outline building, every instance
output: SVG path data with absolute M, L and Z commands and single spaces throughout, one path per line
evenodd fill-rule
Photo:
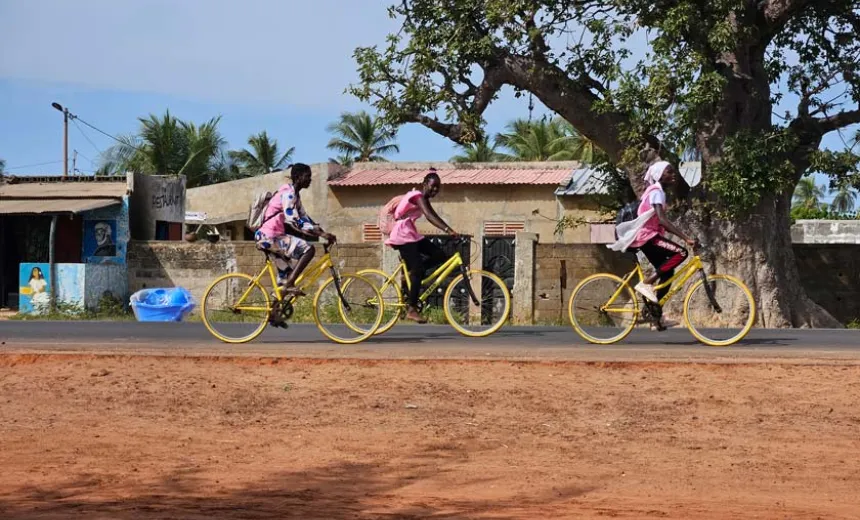
M 128 242 L 132 239 L 181 239 L 181 229 L 184 216 L 184 178 L 128 174 L 124 176 L 96 177 L 68 177 L 50 176 L 4 177 L 0 186 L 0 306 L 16 308 L 25 313 L 46 311 L 53 301 L 79 307 L 96 308 L 105 295 L 126 302 L 128 294 L 126 259 Z

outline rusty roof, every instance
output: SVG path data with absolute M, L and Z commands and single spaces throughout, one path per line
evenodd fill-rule
M 26 182 L 10 184 L 0 184 L 0 200 L 13 199 L 65 199 L 88 198 L 121 198 L 127 194 L 128 188 L 126 180 L 114 182 Z
M 570 178 L 573 167 L 562 167 L 557 165 L 536 163 L 534 165 L 506 167 L 497 163 L 485 165 L 480 164 L 436 168 L 443 184 L 476 185 L 560 185 Z M 392 164 L 379 163 L 375 165 L 352 169 L 335 179 L 329 180 L 328 185 L 333 186 L 407 185 L 420 183 L 428 172 L 429 168 L 402 168 Z
M 51 199 L 4 199 L 0 200 L 0 214 L 12 215 L 13 214 L 37 214 L 35 215 L 44 214 L 68 213 L 77 214 L 83 212 L 119 204 L 120 200 L 108 198 L 88 199 L 79 198 L 75 199 L 61 199 L 53 198 Z

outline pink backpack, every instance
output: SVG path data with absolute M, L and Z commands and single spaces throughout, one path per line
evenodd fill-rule
M 399 195 L 394 197 L 380 209 L 378 214 L 377 225 L 383 235 L 388 236 L 390 235 L 396 220 L 394 216 L 395 211 L 404 195 Z

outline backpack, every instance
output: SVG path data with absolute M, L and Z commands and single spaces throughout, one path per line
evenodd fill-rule
M 377 225 L 382 234 L 386 236 L 389 236 L 397 219 L 394 216 L 395 211 L 404 195 L 398 195 L 389 200 L 379 211 L 377 219 Z
M 638 208 L 640 201 L 634 201 L 626 204 L 619 210 L 616 216 L 615 223 L 616 227 L 622 223 L 634 220 L 637 218 Z M 616 229 L 615 234 L 616 241 L 619 238 Z
M 276 213 L 264 219 L 265 212 L 271 200 L 277 192 L 272 192 L 268 191 L 266 192 L 258 193 L 251 204 L 249 209 L 249 213 L 247 221 L 247 227 L 252 231 L 256 231 L 267 221 L 278 214 Z

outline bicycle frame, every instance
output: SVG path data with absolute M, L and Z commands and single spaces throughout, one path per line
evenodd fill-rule
M 296 287 L 303 291 L 313 286 L 325 272 L 327 270 L 331 270 L 333 277 L 337 274 L 332 261 L 330 252 L 326 251 L 321 258 L 310 265 L 306 269 L 296 280 Z M 266 263 L 258 274 L 253 277 L 253 282 L 262 286 L 260 282 L 268 271 L 271 283 L 274 290 L 276 300 L 280 302 L 286 299 L 282 294 L 282 289 L 277 282 L 275 268 L 271 259 L 272 252 L 263 251 L 266 256 Z M 254 284 L 252 283 L 248 287 L 239 300 L 239 305 L 247 297 Z M 338 292 L 340 295 L 340 288 L 338 283 Z
M 689 262 L 682 268 L 675 273 L 669 280 L 654 286 L 654 290 L 659 290 L 672 285 L 676 280 L 680 282 L 675 284 L 663 298 L 658 303 L 661 307 L 678 292 L 683 288 L 688 280 L 698 272 L 703 272 L 703 263 L 698 255 L 691 258 Z M 640 265 L 637 263 L 636 267 L 623 278 L 624 285 L 620 285 L 605 306 L 611 305 L 614 301 L 624 290 L 626 286 L 633 287 L 632 282 L 633 277 L 637 275 L 640 282 L 644 280 L 644 273 Z M 608 312 L 608 309 L 603 309 Z
M 456 251 L 450 258 L 438 267 L 428 276 L 420 282 L 422 286 L 429 284 L 427 288 L 419 297 L 419 301 L 425 304 L 433 294 L 439 287 L 456 269 L 462 269 L 465 275 L 467 269 L 460 253 Z M 384 291 L 390 284 L 396 283 L 396 278 L 399 273 L 403 275 L 405 279 L 407 290 L 411 289 L 411 282 L 405 262 L 401 259 L 397 268 L 390 274 L 381 288 L 380 292 Z M 477 306 L 477 297 L 470 288 L 470 295 Z

